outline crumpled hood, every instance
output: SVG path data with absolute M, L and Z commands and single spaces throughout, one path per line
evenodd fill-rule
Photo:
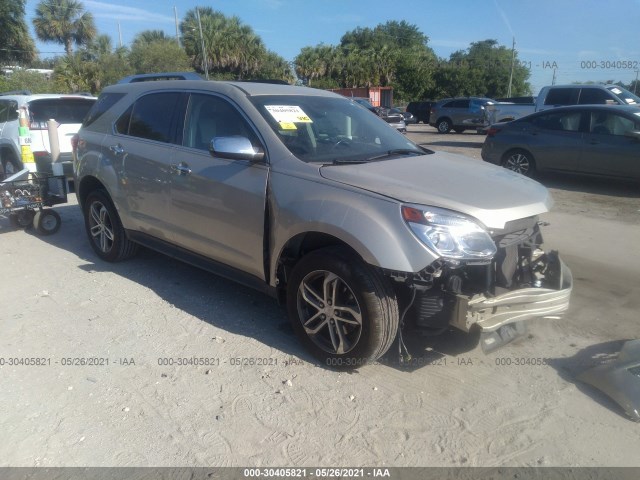
M 502 229 L 507 222 L 543 213 L 549 210 L 553 202 L 548 190 L 537 182 L 503 168 L 463 156 L 441 152 L 427 155 L 397 158 L 361 164 L 328 165 L 321 168 L 320 173 L 324 178 L 384 195 L 402 202 L 445 208 L 472 216 L 491 229 Z

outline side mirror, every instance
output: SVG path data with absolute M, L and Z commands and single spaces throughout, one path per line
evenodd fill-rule
M 209 151 L 212 156 L 236 160 L 247 160 L 253 162 L 257 162 L 263 160 L 265 155 L 262 149 L 253 146 L 248 138 L 240 136 L 232 136 L 230 137 L 214 137 L 211 141 Z

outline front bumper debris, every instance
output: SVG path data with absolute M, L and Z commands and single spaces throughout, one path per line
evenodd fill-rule
M 577 377 L 579 381 L 589 384 L 603 392 L 623 408 L 626 414 L 634 421 L 640 422 L 640 340 L 632 340 L 625 343 L 616 360 L 610 363 L 599 365 L 581 374 Z
M 557 260 L 553 266 L 556 280 L 555 288 L 539 288 L 535 287 L 518 289 L 493 297 L 488 297 L 483 294 L 470 297 L 458 295 L 454 314 L 451 320 L 452 325 L 466 332 L 476 325 L 484 332 L 493 332 L 506 325 L 535 318 L 558 316 L 568 310 L 573 283 L 572 275 L 570 270 L 559 257 L 555 256 Z

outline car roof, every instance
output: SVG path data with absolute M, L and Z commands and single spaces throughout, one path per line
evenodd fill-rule
M 553 112 L 571 110 L 592 110 L 596 109 L 601 110 L 618 110 L 618 111 L 636 114 L 640 113 L 640 105 L 636 104 L 622 105 L 612 105 L 594 104 L 589 105 L 577 105 L 557 107 L 544 110 L 536 113 L 537 114 L 551 113 Z
M 609 88 L 614 87 L 623 88 L 618 85 L 612 84 L 565 84 L 563 85 L 555 85 L 544 87 L 549 89 L 554 88 L 582 88 L 586 87 L 601 88 Z
M 225 93 L 237 93 L 240 91 L 249 96 L 270 95 L 297 95 L 345 98 L 340 95 L 330 92 L 318 89 L 306 87 L 270 83 L 252 82 L 230 81 L 210 81 L 188 80 L 158 80 L 160 81 L 138 82 L 112 85 L 104 89 L 103 92 L 131 92 L 142 93 L 148 91 L 173 89 L 178 90 L 208 90 L 212 92 Z

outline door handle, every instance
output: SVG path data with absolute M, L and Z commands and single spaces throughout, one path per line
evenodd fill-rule
M 125 151 L 121 144 L 116 144 L 118 145 L 113 145 L 109 147 L 109 150 L 114 154 L 117 156 L 121 156 L 124 155 Z
M 170 168 L 172 172 L 177 174 L 180 175 L 186 175 L 191 173 L 192 171 L 189 166 L 185 163 L 183 162 L 178 163 L 180 164 L 171 164 Z

